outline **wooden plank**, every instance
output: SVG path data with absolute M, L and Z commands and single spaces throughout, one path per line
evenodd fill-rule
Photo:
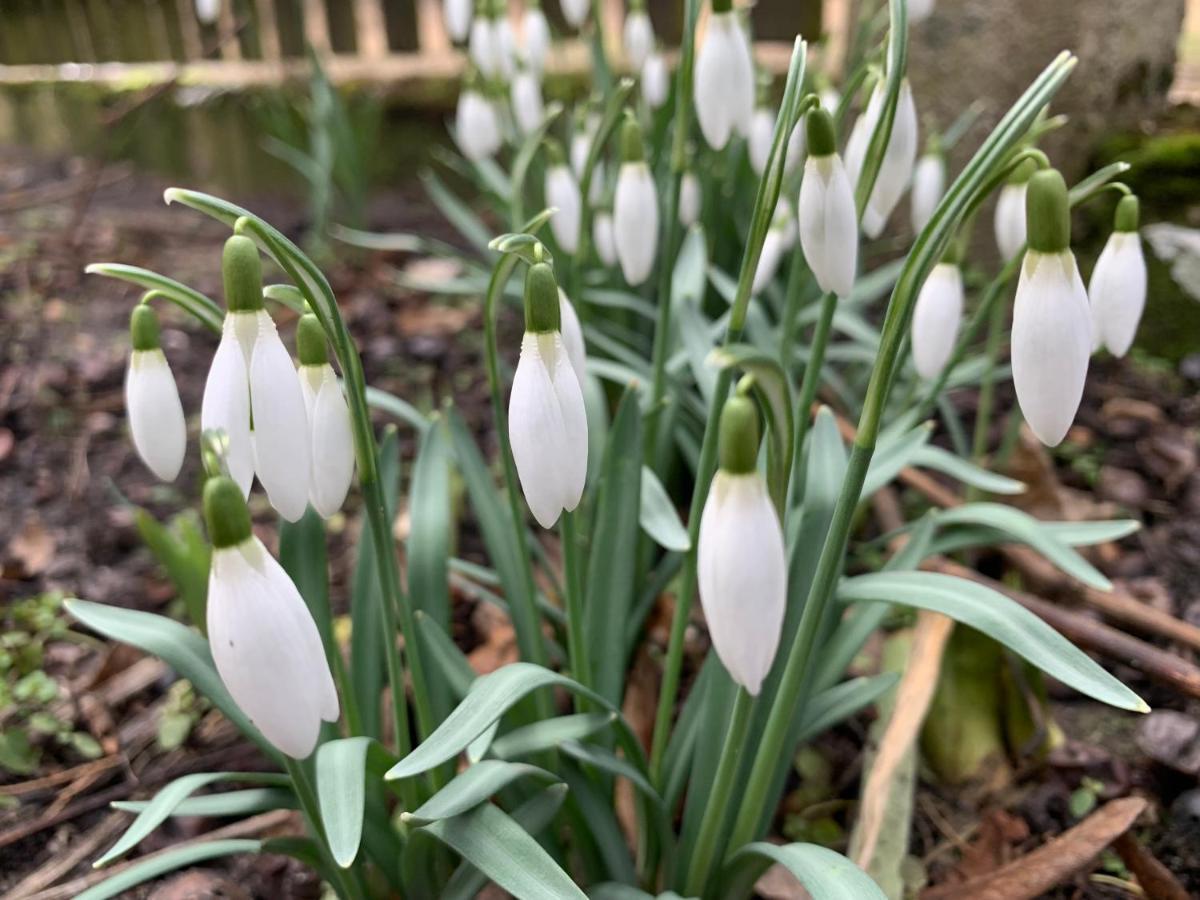
M 304 0 L 304 31 L 306 40 L 317 52 L 324 53 L 330 52 L 331 46 L 327 13 L 323 0 Z
M 243 57 L 240 40 L 236 34 L 237 25 L 230 0 L 223 0 L 220 4 L 217 24 L 220 44 L 220 54 L 223 59 L 233 61 L 240 61 Z
M 195 15 L 194 0 L 175 0 L 176 7 L 184 54 L 186 60 L 199 60 L 202 56 L 202 42 L 199 22 Z
M 282 55 L 278 21 L 273 0 L 255 0 L 255 5 L 259 28 L 260 47 L 263 59 L 267 61 L 278 61 Z
M 357 55 L 369 59 L 380 59 L 388 54 L 388 45 L 386 23 L 382 0 L 354 0 L 354 11 Z
M 452 43 L 446 30 L 440 0 L 417 0 L 417 29 L 419 53 L 448 54 L 452 48 Z

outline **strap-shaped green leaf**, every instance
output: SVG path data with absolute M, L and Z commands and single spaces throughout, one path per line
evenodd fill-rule
M 641 493 L 639 507 L 639 525 L 662 548 L 679 552 L 685 552 L 690 549 L 690 538 L 687 530 L 680 518 L 679 513 L 654 471 L 649 466 L 643 466 L 641 478 Z
M 871 878 L 846 857 L 830 849 L 813 844 L 795 843 L 781 846 L 765 842 L 756 842 L 743 847 L 731 857 L 730 867 L 748 864 L 777 863 L 783 866 L 801 882 L 813 900 L 885 900 L 885 896 Z
M 557 780 L 557 776 L 539 767 L 528 764 L 494 760 L 483 760 L 472 765 L 439 790 L 415 811 L 402 813 L 400 818 L 414 828 L 466 813 L 510 784 L 522 778 L 534 778 L 552 782 Z
M 170 817 L 226 817 L 239 816 L 279 809 L 298 809 L 298 802 L 292 790 L 281 788 L 251 788 L 190 797 L 177 805 L 170 813 Z M 114 801 L 111 805 L 113 809 L 134 813 L 140 813 L 147 809 L 154 801 Z
M 1085 695 L 1118 708 L 1141 712 L 1149 710 L 1144 701 L 1036 615 L 1005 595 L 981 584 L 945 574 L 909 571 L 877 573 L 846 579 L 838 587 L 838 598 L 843 601 L 878 601 L 901 604 L 942 613 L 991 637 L 1048 674 Z
M 555 717 L 537 722 L 514 730 L 496 739 L 491 745 L 490 754 L 498 758 L 510 760 L 532 755 L 555 748 L 565 741 L 580 741 L 596 733 L 614 722 L 616 717 L 611 713 L 583 713 Z
M 197 319 L 212 331 L 220 333 L 224 318 L 224 311 L 217 303 L 198 291 L 182 283 L 147 269 L 118 263 L 92 263 L 85 268 L 86 274 L 98 274 L 126 281 L 149 290 L 157 291 Z
M 882 437 L 876 452 L 872 458 L 864 483 L 861 497 L 865 499 L 893 480 L 901 470 L 912 464 L 917 454 L 927 443 L 932 433 L 932 427 L 926 423 L 915 427 L 891 439 L 887 436 Z
M 799 739 L 801 743 L 810 740 L 874 702 L 897 683 L 900 677 L 892 672 L 874 676 L 853 678 L 815 695 L 805 707 L 801 719 Z
M 203 843 L 177 848 L 153 855 L 79 894 L 75 900 L 104 900 L 119 896 L 140 884 L 167 873 L 210 859 L 242 853 L 259 853 L 263 846 L 262 841 L 247 839 L 231 839 Z
M 941 472 L 950 476 L 963 483 L 994 494 L 1010 495 L 1021 494 L 1026 490 L 1025 484 L 1017 480 L 988 471 L 946 450 L 936 446 L 925 444 L 918 449 L 912 461 L 912 465 Z
M 330 741 L 319 746 L 316 755 L 316 785 L 321 817 L 330 851 L 336 863 L 344 869 L 354 862 L 361 841 L 366 803 L 366 786 L 368 775 L 378 779 L 395 758 L 380 744 L 372 738 L 359 736 Z

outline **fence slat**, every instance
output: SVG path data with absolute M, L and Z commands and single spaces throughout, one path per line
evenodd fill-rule
M 354 9 L 356 32 L 356 44 L 357 54 L 366 58 L 377 59 L 387 55 L 388 49 L 386 22 L 381 0 L 355 0 Z
M 437 0 L 417 0 L 418 51 L 424 53 L 434 53 L 439 54 L 449 52 L 452 45 L 444 23 L 441 3 Z
M 323 0 L 304 0 L 304 31 L 307 42 L 319 53 L 328 53 L 331 48 L 327 11 Z
M 273 0 L 255 0 L 255 5 L 259 28 L 259 37 L 261 54 L 264 60 L 272 61 L 280 59 L 282 55 L 278 21 Z

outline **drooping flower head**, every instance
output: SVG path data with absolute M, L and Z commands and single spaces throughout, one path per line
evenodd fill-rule
M 574 510 L 582 496 L 587 472 L 588 430 L 581 386 L 583 373 L 575 373 L 562 330 L 562 299 L 550 264 L 540 261 L 530 266 L 525 283 L 525 330 L 509 403 L 509 440 L 522 491 L 535 519 L 543 528 L 553 527 L 562 512 Z
M 156 477 L 165 482 L 174 481 L 181 468 L 186 448 L 186 423 L 176 383 L 160 344 L 158 319 L 152 308 L 144 303 L 135 307 L 131 315 L 130 332 L 132 347 L 124 386 L 126 407 L 133 444 L 139 456 Z
M 621 138 L 621 164 L 619 169 L 613 208 L 614 238 L 618 260 L 626 281 L 633 286 L 641 285 L 650 276 L 656 258 L 659 224 L 658 200 L 655 182 L 646 160 L 640 126 L 632 115 L 628 115 L 622 127 Z
M 535 71 L 523 67 L 516 72 L 511 83 L 511 99 L 514 116 L 519 132 L 524 136 L 530 135 L 540 126 L 545 115 L 541 84 Z
M 473 5 L 472 0 L 443 0 L 443 17 L 447 33 L 455 43 L 462 43 L 467 39 L 470 33 L 473 14 Z
M 951 356 L 959 333 L 963 313 L 964 295 L 961 271 L 957 262 L 944 260 L 934 267 L 921 289 L 915 305 L 911 330 L 913 359 L 918 375 L 925 379 L 933 379 L 939 375 Z
M 545 143 L 547 164 L 545 178 L 545 198 L 548 206 L 555 207 L 557 211 L 550 220 L 551 230 L 560 247 L 565 251 L 572 254 L 578 249 L 581 214 L 580 190 L 574 174 L 568 165 L 561 144 L 552 138 L 548 138 Z
M 636 72 L 641 70 L 655 45 L 655 36 L 652 23 L 646 9 L 645 0 L 630 0 L 623 31 L 623 48 L 631 70 Z
M 252 532 L 248 510 L 240 487 L 223 475 L 206 481 L 203 498 L 204 515 L 213 549 L 210 569 L 206 617 L 210 648 L 219 676 L 235 702 L 270 743 L 289 756 L 300 760 L 312 754 L 323 721 L 337 721 L 339 702 L 321 638 L 309 609 L 289 576 Z
M 253 240 L 236 234 L 225 243 L 222 264 L 227 308 L 222 335 L 206 381 L 201 414 L 202 430 L 223 429 L 229 437 L 228 464 L 230 475 L 246 496 L 256 473 L 272 505 L 286 520 L 297 521 L 307 507 L 310 464 L 307 417 L 302 392 L 291 357 L 279 337 L 274 322 L 263 307 L 261 263 Z
M 700 598 L 715 651 L 734 681 L 756 696 L 773 662 L 779 644 L 786 599 L 786 559 L 782 528 L 766 485 L 757 468 L 759 440 L 758 414 L 752 401 L 738 394 L 724 403 L 719 426 L 720 469 L 714 476 L 702 515 L 699 537 L 697 566 Z
M 593 218 L 593 241 L 598 256 L 604 266 L 611 267 L 617 263 L 617 256 L 614 229 L 613 216 L 611 210 L 606 208 L 598 208 Z
M 566 21 L 572 28 L 579 29 L 587 19 L 590 9 L 590 0 L 560 0 L 560 5 L 563 16 Z
M 858 231 L 854 197 L 846 169 L 836 151 L 833 120 L 825 110 L 818 107 L 807 114 L 806 129 L 809 155 L 806 162 L 798 200 L 799 231 L 802 248 L 809 266 L 822 290 L 843 297 L 848 296 L 853 286 L 857 265 Z
M 641 68 L 640 75 L 640 85 L 642 96 L 651 109 L 656 110 L 662 107 L 667 101 L 670 89 L 669 72 L 666 61 L 659 49 L 655 47 L 650 52 Z
M 1047 446 L 1058 445 L 1069 430 L 1081 400 L 1092 346 L 1092 326 L 1087 294 L 1070 248 L 1070 222 L 1067 189 L 1062 177 L 1055 169 L 1039 171 L 1029 179 L 1026 201 L 1028 243 L 1014 304 L 1011 349 L 1013 381 L 1021 411 L 1034 434 Z
M 918 119 L 911 86 L 906 78 L 902 81 L 891 132 L 875 183 L 863 214 L 863 232 L 874 239 L 881 234 L 890 216 L 910 182 L 918 148 Z M 875 120 L 871 124 L 870 132 L 873 132 L 882 112 L 882 101 L 877 108 Z M 875 89 L 882 99 L 883 87 L 881 82 Z
M 531 70 L 540 77 L 544 70 L 551 43 L 551 36 L 549 26 L 539 0 L 532 0 L 526 4 L 522 20 L 522 45 L 524 61 Z
M 696 58 L 694 84 L 694 99 L 697 118 L 706 142 L 715 150 L 723 149 L 733 134 L 747 135 L 750 129 L 755 97 L 755 82 L 751 50 L 745 33 L 732 9 L 730 0 L 713 0 L 712 10 L 704 40 Z
M 330 517 L 342 507 L 349 489 L 355 466 L 354 440 L 350 414 L 342 388 L 328 358 L 325 333 L 315 315 L 308 313 L 300 318 L 297 330 L 297 348 L 300 363 L 298 373 L 306 410 L 310 439 L 311 473 L 308 498 L 315 510 L 324 518 Z
M 458 101 L 455 122 L 455 138 L 464 155 L 475 162 L 491 156 L 499 150 L 503 139 L 499 115 L 493 102 L 486 94 L 482 81 L 475 70 L 471 68 L 466 75 Z
M 930 220 L 945 191 L 946 171 L 945 158 L 938 141 L 930 141 L 930 148 L 918 161 L 914 170 L 910 200 L 911 223 L 915 232 L 920 232 Z
M 994 235 L 1001 256 L 1004 261 L 1012 259 L 1026 243 L 1026 193 L 1029 180 L 1036 170 L 1036 163 L 1030 159 L 1020 164 L 999 193 L 994 215 Z
M 1089 296 L 1092 314 L 1094 348 L 1106 347 L 1116 357 L 1124 356 L 1133 342 L 1146 302 L 1147 290 L 1147 271 L 1138 230 L 1139 202 L 1136 196 L 1130 195 L 1121 198 L 1116 210 L 1113 230 L 1095 266 L 1089 285 Z
M 784 196 L 780 195 L 772 220 L 765 237 L 752 285 L 752 293 L 758 294 L 772 281 L 784 256 L 794 245 L 797 233 L 796 217 L 791 204 Z
M 697 175 L 690 169 L 683 173 L 680 184 L 680 190 L 678 207 L 679 221 L 685 227 L 689 227 L 698 221 L 702 212 L 703 200 L 702 186 Z

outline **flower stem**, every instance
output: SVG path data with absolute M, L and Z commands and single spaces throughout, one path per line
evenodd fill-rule
M 579 538 L 576 528 L 576 511 L 563 511 L 560 521 L 560 536 L 562 546 L 568 627 L 568 651 L 572 678 L 585 687 L 591 687 L 592 672 L 587 641 L 581 566 L 579 555 Z M 577 696 L 577 707 L 586 703 Z
M 730 716 L 730 720 L 699 833 L 692 851 L 689 873 L 684 894 L 690 897 L 702 896 L 710 882 L 709 876 L 714 864 L 722 859 L 724 854 L 719 844 L 720 835 L 727 820 L 727 810 L 734 786 L 750 717 L 754 707 L 754 698 L 743 688 L 739 687 Z

